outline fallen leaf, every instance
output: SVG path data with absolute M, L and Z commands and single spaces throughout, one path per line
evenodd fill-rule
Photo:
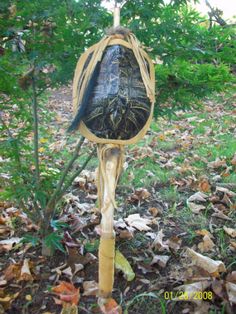
M 236 153 L 231 161 L 231 164 L 235 166 L 236 166 Z
M 26 300 L 28 301 L 32 301 L 32 296 L 29 294 L 28 293 L 25 297 Z
M 152 214 L 152 216 L 156 217 L 157 215 L 161 215 L 163 211 L 163 209 L 159 207 L 152 207 L 147 210 Z
M 17 264 L 12 264 L 7 267 L 4 271 L 4 279 L 8 281 L 9 281 L 16 278 L 17 279 L 21 278 L 20 277 L 21 271 L 21 264 L 19 263 L 15 263 Z
M 83 296 L 96 296 L 98 293 L 98 283 L 93 280 L 91 281 L 84 281 L 83 283 L 83 287 L 84 291 Z
M 199 243 L 198 246 L 199 249 L 202 253 L 211 251 L 214 247 L 215 245 L 213 241 L 212 241 L 208 235 L 205 235 L 203 238 L 203 242 Z
M 3 278 L 2 276 L 0 279 L 0 287 L 5 286 L 7 283 L 7 281 L 1 278 Z
M 153 248 L 157 249 L 158 251 L 162 251 L 166 250 L 169 251 L 169 246 L 165 243 L 167 242 L 163 242 L 163 239 L 164 235 L 162 229 L 161 229 L 156 236 L 156 237 L 153 242 L 151 246 Z
M 232 219 L 230 218 L 221 211 L 214 207 L 213 208 L 215 212 L 215 213 L 212 214 L 212 217 L 216 217 L 224 220 L 228 220 L 231 221 Z
M 33 281 L 33 277 L 30 271 L 29 260 L 30 259 L 24 259 L 22 269 L 21 267 L 20 280 L 25 281 Z
M 170 256 L 162 255 L 155 255 L 153 258 L 152 262 L 151 260 L 151 265 L 156 264 L 160 265 L 159 266 L 163 268 L 167 266 L 166 265 L 170 258 Z
M 230 197 L 235 197 L 236 195 L 236 193 L 232 191 L 227 188 L 216 186 L 216 194 L 217 192 L 221 192 L 225 193 Z
M 236 237 L 236 229 L 226 227 L 225 225 L 223 228 L 226 233 L 230 236 L 234 238 Z
M 58 295 L 60 299 L 59 301 L 62 301 L 69 302 L 69 303 L 77 305 L 79 301 L 80 297 L 80 292 L 79 288 L 75 288 L 73 284 L 68 282 L 62 281 L 59 285 L 52 288 L 52 292 L 53 292 Z
M 153 222 L 149 219 L 145 218 L 141 218 L 140 215 L 141 214 L 131 214 L 133 215 L 129 215 L 125 220 L 128 224 L 128 225 L 133 227 L 139 230 L 140 231 L 147 231 L 152 229 L 148 226 L 146 226 L 150 224 Z
M 206 234 L 209 238 L 213 239 L 211 238 L 215 238 L 214 237 L 209 231 L 205 229 L 200 229 L 202 230 L 197 230 L 195 231 L 197 235 L 205 236 Z
M 127 281 L 132 281 L 135 277 L 135 273 L 133 271 L 131 266 L 128 261 L 124 256 L 119 250 L 116 250 L 115 257 L 115 268 L 122 271 L 123 272 L 125 277 Z
M 199 182 L 198 187 L 200 191 L 205 192 L 210 192 L 211 188 L 211 186 L 209 182 L 208 178 L 204 177 L 202 177 Z
M 205 280 L 205 281 L 196 282 L 189 284 L 182 285 L 176 288 L 176 289 L 184 292 L 183 298 L 182 296 L 174 299 L 176 301 L 184 300 L 189 301 L 191 301 L 198 305 L 202 303 L 204 301 L 200 299 L 197 299 L 196 296 L 197 292 L 202 292 L 206 289 L 211 285 L 211 281 L 209 281 Z
M 189 197 L 188 200 L 190 202 L 194 202 L 198 201 L 201 202 L 206 202 L 206 200 L 208 197 L 207 195 L 201 192 L 196 192 L 196 193 Z
M 129 197 L 127 201 L 130 203 L 136 203 L 144 200 L 150 197 L 151 193 L 146 190 L 148 189 L 141 188 L 136 190 L 135 191 L 130 197 Z
M 236 242 L 234 241 L 230 241 L 231 248 L 232 250 L 236 250 Z
M 3 240 L 1 240 L 0 243 L 0 251 L 8 251 L 12 250 L 14 245 L 17 244 L 19 244 L 22 239 L 23 238 L 16 237 L 14 237 L 9 239 Z
M 216 169 L 222 167 L 227 167 L 226 161 L 223 159 L 222 161 L 220 158 L 216 158 L 216 160 L 208 163 L 208 167 L 214 169 Z
M 40 147 L 38 150 L 39 153 L 43 153 L 45 150 L 45 148 L 44 147 Z
M 77 305 L 64 302 L 62 305 L 63 306 L 60 314 L 78 314 L 78 309 Z
M 198 253 L 193 250 L 189 248 L 187 248 L 187 252 L 190 257 L 192 258 L 192 262 L 197 266 L 205 270 L 213 276 L 219 276 L 217 275 L 221 272 L 225 272 L 226 270 L 224 263 L 221 261 L 217 261 L 213 260 L 210 258 Z
M 122 314 L 122 312 L 121 308 L 114 299 L 110 298 L 109 299 L 101 302 L 98 301 L 100 308 L 103 314 Z
M 182 238 L 181 240 L 180 238 L 176 236 L 172 236 L 171 238 L 166 241 L 166 243 L 169 247 L 175 251 L 179 250 L 181 246 L 182 242 Z
M 20 293 L 21 292 L 16 292 L 18 293 L 3 295 L 5 296 L 0 297 L 0 305 L 2 305 L 3 309 L 6 310 L 10 309 L 11 307 L 11 303 L 17 298 Z M 5 312 L 6 311 L 2 312 L 5 313 Z
M 201 210 L 205 209 L 205 206 L 193 203 L 194 202 L 188 202 L 188 201 L 187 199 L 187 204 L 191 211 L 196 214 L 199 214 Z
M 70 266 L 66 268 L 61 271 L 61 273 L 62 273 L 68 277 L 69 277 L 70 280 L 73 276 L 72 270 Z
M 133 232 L 132 232 L 128 230 L 119 230 L 119 237 L 122 239 L 132 239 L 133 237 Z
M 232 305 L 233 303 L 236 304 L 236 284 L 229 282 L 228 281 L 225 285 L 229 300 L 229 301 Z
M 236 284 L 236 271 L 233 271 L 227 275 L 226 280 L 230 282 L 232 282 Z
M 215 279 L 212 283 L 211 287 L 213 291 L 218 297 L 223 298 L 224 298 L 224 282 L 223 280 L 219 280 Z
M 48 139 L 46 138 L 42 138 L 38 141 L 43 144 L 48 142 Z

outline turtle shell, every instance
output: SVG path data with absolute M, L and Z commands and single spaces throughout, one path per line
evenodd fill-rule
M 94 83 L 85 112 L 82 119 L 89 130 L 99 138 L 118 139 L 127 140 L 135 136 L 144 126 L 149 117 L 151 109 L 151 102 L 147 96 L 145 87 L 141 75 L 138 63 L 132 50 L 120 45 L 115 45 L 106 47 L 99 67 L 98 74 L 95 79 Z

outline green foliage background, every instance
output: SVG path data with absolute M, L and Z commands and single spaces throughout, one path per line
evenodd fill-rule
M 40 169 L 44 175 L 41 179 L 41 186 L 36 188 L 36 183 L 34 177 L 34 162 L 32 154 L 33 142 L 31 134 L 33 129 L 32 106 L 34 95 L 32 87 L 32 69 L 34 69 L 34 77 L 36 88 L 40 123 L 39 136 L 53 139 L 53 135 L 47 131 L 47 123 L 51 120 L 46 105 L 45 93 L 48 87 L 56 87 L 62 84 L 70 84 L 72 79 L 75 66 L 80 55 L 85 49 L 99 40 L 104 33 L 104 29 L 112 25 L 113 21 L 112 14 L 106 10 L 101 1 L 95 0 L 40 0 L 6 0 L 0 2 L 0 89 L 1 123 L 0 130 L 2 134 L 0 142 L 3 158 L 8 160 L 3 166 L 6 174 L 10 177 L 11 183 L 4 192 L 4 198 L 12 197 L 27 204 L 29 199 L 36 199 L 42 209 L 45 205 L 57 183 L 60 166 L 51 174 L 49 165 L 55 165 L 55 157 L 50 155 L 47 161 L 41 160 Z M 161 0 L 136 0 L 127 2 L 122 9 L 121 24 L 131 29 L 146 48 L 155 62 L 156 78 L 156 97 L 155 116 L 163 114 L 169 115 L 179 109 L 188 109 L 195 106 L 199 106 L 202 98 L 216 92 L 224 91 L 232 87 L 235 82 L 234 70 L 233 66 L 236 62 L 234 28 L 215 25 L 210 28 L 207 19 L 191 8 L 186 0 L 171 1 L 168 5 Z
M 154 60 L 160 61 L 156 65 L 157 96 L 156 101 L 156 114 L 173 112 L 174 108 L 185 108 L 197 104 L 199 99 L 215 91 L 224 90 L 235 79 L 231 71 L 231 66 L 236 63 L 234 28 L 215 25 L 209 30 L 207 20 L 190 7 L 185 0 L 173 1 L 169 4 L 159 0 L 127 1 L 122 10 L 121 24 L 130 28 L 149 51 Z M 2 22 L 0 28 L 1 47 L 5 50 L 0 59 L 1 74 L 0 85 L 0 90 L 8 94 L 19 94 L 17 79 L 34 63 L 40 71 L 46 66 L 53 65 L 54 71 L 47 74 L 40 72 L 38 83 L 38 88 L 43 88 L 48 85 L 53 86 L 70 82 L 72 78 L 76 62 L 85 48 L 93 44 L 101 38 L 106 28 L 112 25 L 112 14 L 107 11 L 98 0 L 79 1 L 71 0 L 60 1 L 56 0 L 41 0 L 10 1 L 8 0 L 0 3 L 0 13 Z M 12 51 L 12 46 L 17 40 L 18 33 L 21 32 L 25 47 L 25 52 Z

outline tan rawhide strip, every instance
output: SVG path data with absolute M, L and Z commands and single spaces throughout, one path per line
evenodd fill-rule
M 85 90 L 90 79 L 97 62 L 101 61 L 103 53 L 107 46 L 119 44 L 133 50 L 136 59 L 139 65 L 140 70 L 143 82 L 145 86 L 147 94 L 151 102 L 151 108 L 149 117 L 142 130 L 132 138 L 127 140 L 99 138 L 88 129 L 83 121 L 80 122 L 78 129 L 82 135 L 91 141 L 103 144 L 114 144 L 123 145 L 134 144 L 144 136 L 149 128 L 152 119 L 155 99 L 155 73 L 153 63 L 147 54 L 140 46 L 139 42 L 133 34 L 129 34 L 127 37 L 128 42 L 113 35 L 104 37 L 101 41 L 87 49 L 81 56 L 77 64 L 73 82 L 73 110 L 75 116 L 79 109 L 78 105 L 80 104 Z M 83 71 L 84 65 L 90 53 L 93 53 L 90 61 L 85 71 Z M 149 75 L 145 61 L 149 63 L 150 75 Z
M 109 144 L 105 145 L 98 145 L 98 149 L 99 166 L 98 168 L 96 178 L 101 182 L 96 182 L 97 187 L 98 191 L 98 202 L 102 212 L 105 212 L 107 209 L 108 204 L 107 204 L 103 206 L 103 199 L 104 187 L 107 186 L 109 193 L 110 200 L 115 209 L 116 208 L 115 195 L 112 194 L 109 187 L 107 175 L 105 168 L 106 153 L 115 148 L 119 149 L 119 156 L 117 159 L 117 166 L 115 176 L 115 186 L 116 188 L 121 173 L 123 168 L 124 158 L 124 146 L 122 145 L 112 144 Z

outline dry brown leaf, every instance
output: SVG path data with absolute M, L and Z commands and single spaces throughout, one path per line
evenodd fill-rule
M 100 301 L 99 304 L 101 310 L 103 314 L 122 314 L 122 312 L 121 308 L 114 299 L 110 298 L 111 299 L 106 300 L 104 304 L 103 299 L 101 303 Z
M 205 301 L 206 302 L 201 302 L 201 303 L 195 306 L 193 314 L 209 314 L 209 312 L 211 305 L 210 303 Z
M 87 182 L 95 182 L 96 178 L 96 171 L 83 170 L 80 175 L 81 177 L 86 178 Z
M 21 271 L 21 264 L 19 263 L 15 263 L 17 264 L 12 264 L 7 267 L 4 271 L 4 279 L 8 281 L 9 281 L 16 278 L 17 279 L 21 278 L 20 277 Z
M 52 288 L 52 292 L 53 292 L 58 295 L 60 299 L 59 301 L 62 301 L 77 305 L 79 301 L 80 297 L 80 293 L 79 289 L 75 288 L 73 284 L 68 282 L 62 281 L 59 285 Z
M 177 290 L 182 291 L 185 293 L 186 300 L 183 295 L 183 297 L 176 298 L 173 300 L 179 301 L 183 300 L 190 301 L 194 302 L 195 304 L 199 305 L 204 301 L 195 297 L 197 292 L 202 292 L 206 289 L 211 285 L 211 281 L 209 281 L 205 280 L 205 281 L 194 282 L 194 283 L 182 285 L 178 287 L 177 286 Z
M 227 281 L 232 282 L 236 284 L 236 271 L 232 271 L 234 272 L 229 273 L 226 278 Z
M 157 249 L 158 251 L 162 251 L 166 250 L 169 251 L 169 247 L 163 240 L 164 235 L 162 229 L 161 229 L 156 236 L 151 246 L 153 248 Z
M 215 237 L 209 232 L 209 231 L 205 229 L 200 229 L 202 230 L 198 230 L 194 231 L 196 232 L 196 234 L 203 236 L 208 235 L 206 236 L 210 236 L 208 237 L 211 238 L 211 239 Z
M 215 213 L 212 214 L 212 217 L 216 217 L 224 220 L 228 220 L 231 221 L 232 219 L 230 218 L 221 211 L 214 207 L 213 210 L 214 208 Z
M 213 276 L 219 276 L 217 275 L 221 272 L 225 272 L 226 270 L 224 263 L 221 261 L 217 261 L 213 260 L 210 258 L 198 253 L 193 250 L 189 248 L 187 248 L 187 252 L 190 257 L 192 258 L 192 262 L 197 266 L 205 270 Z
M 198 246 L 199 249 L 202 253 L 211 251 L 215 245 L 213 241 L 212 241 L 208 235 L 205 235 L 203 238 L 203 242 L 199 243 Z
M 62 273 L 68 277 L 69 277 L 70 280 L 73 276 L 72 269 L 70 266 L 66 268 L 61 271 L 61 273 Z
M 163 211 L 162 208 L 158 207 L 151 207 L 147 210 L 152 214 L 152 216 L 156 217 L 157 215 L 161 215 Z
M 236 229 L 226 227 L 225 225 L 223 228 L 226 233 L 230 236 L 234 238 L 236 237 Z
M 129 215 L 125 220 L 128 224 L 128 225 L 137 229 L 140 231 L 147 231 L 152 229 L 148 226 L 148 225 L 152 223 L 153 222 L 149 219 L 145 218 L 141 218 L 140 215 L 141 214 L 131 214 L 133 215 Z
M 176 236 L 172 236 L 171 238 L 166 241 L 166 243 L 169 247 L 175 251 L 179 250 L 181 246 L 182 242 L 182 238 L 181 240 L 180 238 Z
M 77 305 L 64 302 L 63 302 L 62 306 L 63 306 L 61 311 L 60 314 L 78 314 L 78 307 Z
M 236 250 L 236 242 L 234 241 L 230 241 L 230 245 L 232 250 Z
M 24 259 L 22 269 L 21 267 L 20 279 L 18 280 L 27 281 L 33 281 L 33 277 L 31 273 L 29 263 L 29 259 Z
M 132 239 L 133 237 L 133 232 L 132 232 L 128 230 L 119 230 L 119 237 L 122 239 Z
M 199 182 L 198 185 L 199 190 L 203 192 L 210 192 L 211 188 L 211 186 L 209 182 L 208 178 L 204 177 L 202 177 Z
M 224 296 L 224 282 L 225 281 L 216 279 L 212 282 L 211 287 L 212 289 L 215 294 L 221 298 L 225 297 Z
M 130 197 L 129 197 L 127 201 L 130 203 L 137 203 L 146 199 L 150 197 L 151 195 L 151 193 L 146 190 L 148 189 L 141 188 L 136 190 L 135 191 Z
M 195 202 L 197 201 L 202 202 L 206 202 L 206 200 L 208 197 L 205 193 L 199 192 L 194 193 L 196 194 L 191 195 L 188 199 L 189 202 Z
M 229 197 L 225 192 L 224 195 L 224 196 L 220 201 L 229 207 L 233 204 L 232 203 Z
M 96 296 L 98 293 L 98 283 L 96 281 L 92 280 L 93 281 L 84 281 L 83 283 L 83 287 L 84 291 L 83 296 Z
M 12 250 L 12 249 L 15 244 L 19 244 L 22 238 L 16 237 L 12 237 L 12 238 L 4 240 L 1 240 L 0 243 L 0 251 L 8 251 Z
M 11 308 L 11 304 L 18 296 L 20 292 L 16 292 L 18 293 L 4 295 L 0 297 L 0 305 L 2 305 L 3 309 L 6 310 L 7 310 Z M 5 312 L 6 311 L 2 312 L 5 313 Z
M 205 209 L 205 206 L 193 203 L 194 202 L 188 202 L 187 200 L 187 204 L 191 211 L 196 214 L 199 214 L 201 210 Z
M 160 267 L 165 268 L 170 258 L 170 256 L 162 255 L 155 255 L 153 258 L 152 262 L 151 260 L 151 265 L 156 264 L 158 264 Z
M 236 166 L 236 153 L 231 161 L 231 164 L 234 166 Z
M 235 197 L 236 195 L 236 193 L 232 191 L 227 188 L 216 186 L 216 192 L 221 192 L 225 193 L 230 197 Z
M 216 169 L 222 167 L 227 167 L 226 161 L 223 159 L 222 161 L 220 158 L 216 158 L 216 160 L 208 163 L 208 167 L 214 169 Z
M 232 305 L 233 303 L 236 304 L 236 284 L 229 282 L 228 281 L 225 285 L 229 300 L 229 301 Z

